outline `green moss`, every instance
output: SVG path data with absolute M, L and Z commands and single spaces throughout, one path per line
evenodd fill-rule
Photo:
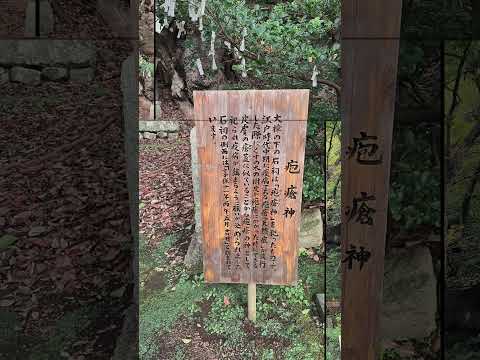
M 203 298 L 205 290 L 202 286 L 190 281 L 181 281 L 175 288 L 175 290 L 167 289 L 152 294 L 147 298 L 141 299 L 139 310 L 141 314 L 139 324 L 140 355 L 142 359 L 150 359 L 154 358 L 159 350 L 157 346 L 157 338 L 163 333 L 168 333 L 177 320 L 184 316 L 192 318 L 194 314 L 200 310 L 199 303 Z

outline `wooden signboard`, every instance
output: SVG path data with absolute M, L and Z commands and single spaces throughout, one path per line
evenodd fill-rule
M 343 264 L 342 305 L 342 360 L 378 360 L 380 355 L 379 317 L 381 309 L 384 272 L 384 259 L 389 183 L 389 177 L 394 111 L 401 8 L 401 0 L 342 0 L 342 7 L 342 121 L 342 260 Z
M 194 109 L 197 134 L 201 189 L 200 193 L 203 240 L 204 274 L 206 282 L 280 284 L 291 284 L 296 282 L 297 272 L 298 239 L 300 223 L 305 142 L 309 97 L 309 90 L 247 90 L 243 91 L 204 91 L 194 92 Z

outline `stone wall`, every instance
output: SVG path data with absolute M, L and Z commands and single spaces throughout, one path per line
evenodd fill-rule
M 96 51 L 95 47 L 91 41 L 77 40 L 55 40 L 39 39 L 37 40 L 0 40 L 0 82 L 18 82 L 33 85 L 38 84 L 43 81 L 65 81 L 69 80 L 73 81 L 86 82 L 92 81 L 95 75 L 96 55 Z
M 155 121 L 139 121 L 139 127 L 140 139 L 145 139 L 168 138 L 177 138 L 180 128 L 178 121 L 158 120 Z

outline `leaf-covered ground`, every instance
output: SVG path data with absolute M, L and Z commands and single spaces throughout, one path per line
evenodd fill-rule
M 185 124 L 185 128 L 178 138 L 170 139 L 140 140 L 139 165 L 139 192 L 140 220 L 140 233 L 145 235 L 151 243 L 157 243 L 166 234 L 180 230 L 194 223 L 193 200 L 193 189 L 191 173 L 191 161 L 189 135 L 189 125 Z
M 0 13 L 0 37 L 23 37 L 25 29 L 24 28 L 26 4 L 28 2 L 25 0 L 9 0 L 1 2 L 2 10 Z
M 51 5 L 55 19 L 55 24 L 54 31 L 49 36 L 56 38 L 74 38 L 97 39 L 106 39 L 114 36 L 111 30 L 100 15 L 97 9 L 97 1 L 91 0 L 50 0 Z
M 116 42 L 98 42 L 99 49 L 96 80 L 89 84 L 60 83 L 46 82 L 34 87 L 12 83 L 1 85 L 0 110 L 2 114 L 0 138 L 0 281 L 0 321 L 7 334 L 7 344 L 17 342 L 17 346 L 7 349 L 7 358 L 51 359 L 60 357 L 80 359 L 93 358 L 110 358 L 122 323 L 123 312 L 132 290 L 131 282 L 132 250 L 126 180 L 120 78 L 121 64 L 131 50 L 127 44 Z

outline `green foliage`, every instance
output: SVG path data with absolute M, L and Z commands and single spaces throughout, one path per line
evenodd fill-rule
M 299 278 L 302 279 L 302 283 L 304 287 L 305 291 L 305 297 L 308 299 L 313 299 L 314 294 L 324 292 L 325 287 L 324 284 L 324 262 L 317 262 L 308 257 L 302 257 L 302 255 L 299 259 L 299 266 L 298 270 L 299 274 Z
M 339 248 L 334 248 L 332 249 L 328 249 L 327 253 L 326 266 L 326 290 L 327 288 L 326 297 L 328 299 L 341 299 L 341 253 Z
M 398 353 L 398 352 L 393 349 L 388 349 L 384 351 L 383 350 L 382 359 L 383 360 L 401 360 L 402 358 Z
M 184 348 L 179 345 L 176 348 L 175 355 L 175 359 L 173 360 L 187 360 L 187 356 Z
M 480 351 L 480 336 L 475 337 L 471 336 L 472 337 L 467 337 L 453 344 L 448 344 L 446 347 L 446 351 L 445 358 L 453 360 L 471 360 L 478 359 L 478 355 Z
M 340 334 L 341 336 L 340 315 L 336 316 L 336 322 L 337 326 L 333 327 L 327 327 L 326 331 L 327 341 L 327 345 L 326 349 L 327 359 L 341 359 L 341 349 L 339 339 Z
M 410 174 L 405 173 L 399 176 L 391 183 L 392 189 L 390 193 L 390 207 L 394 220 L 403 225 L 404 229 L 410 230 L 420 225 L 431 225 L 435 227 L 440 227 L 440 210 L 439 179 L 430 171 L 412 171 Z
M 319 161 L 311 158 L 306 158 L 305 161 L 304 177 L 303 182 L 303 198 L 308 201 L 315 201 L 323 199 L 324 191 L 324 177 L 321 175 L 323 166 Z
M 165 254 L 165 252 L 171 248 L 177 239 L 176 237 L 172 235 L 164 237 L 159 244 L 154 247 L 150 247 L 147 242 L 147 239 L 142 235 L 140 235 L 139 240 L 139 255 L 142 259 L 142 262 L 140 264 L 140 271 L 151 268 L 153 266 L 160 266 L 168 264 L 168 260 Z
M 317 342 L 310 342 L 306 343 L 302 342 L 295 342 L 286 352 L 284 356 L 284 360 L 296 360 L 300 359 L 307 360 L 318 360 L 323 355 L 322 350 L 320 344 L 317 339 Z
M 273 349 L 263 349 L 262 353 L 261 354 L 261 360 L 273 360 L 275 359 L 274 354 L 275 356 Z
M 205 328 L 208 333 L 221 336 L 225 339 L 225 345 L 235 347 L 245 340 L 245 334 L 243 330 L 243 320 L 245 317 L 245 312 L 244 308 L 238 304 L 233 304 L 226 306 L 223 301 L 223 298 L 217 297 L 212 304 L 211 309 L 205 322 Z
M 340 51 L 338 43 L 334 45 L 333 35 L 339 26 L 340 0 L 297 0 L 277 3 L 272 5 L 262 4 L 251 5 L 242 0 L 212 0 L 207 2 L 206 12 L 203 21 L 206 34 L 205 49 L 210 45 L 209 36 L 213 30 L 218 35 L 217 46 L 228 40 L 233 46 L 240 47 L 243 29 L 247 29 L 246 50 L 244 54 L 247 61 L 247 73 L 267 87 L 303 87 L 311 85 L 310 77 L 315 64 L 323 78 L 336 79 L 338 75 Z M 186 20 L 188 29 L 191 22 L 188 16 L 187 1 L 177 1 L 176 20 Z M 157 16 L 162 24 L 165 15 L 158 2 Z M 239 61 L 233 69 L 239 71 Z M 190 26 L 191 31 L 197 26 Z
M 403 7 L 402 30 L 401 38 L 445 39 L 454 38 L 458 39 L 471 37 L 472 31 L 471 23 L 472 25 L 471 11 L 468 6 L 469 0 L 464 1 L 460 0 L 439 1 L 435 0 L 415 0 L 407 2 Z
M 425 149 L 432 149 L 429 140 L 429 128 L 422 131 L 415 131 L 401 128 L 396 132 L 392 164 L 392 175 L 390 183 L 391 188 L 389 196 L 389 204 L 394 220 L 401 224 L 404 230 L 411 230 L 420 225 L 426 225 L 439 228 L 440 224 L 440 170 L 438 166 L 433 167 L 432 159 L 434 154 L 425 153 Z M 417 149 L 422 149 L 421 154 Z
M 341 165 L 340 161 L 341 149 L 341 121 L 329 121 L 325 123 L 326 129 L 326 142 L 325 146 L 327 159 L 327 177 L 326 192 L 327 224 L 334 225 L 341 223 Z
M 278 3 L 270 7 L 253 6 L 253 8 L 238 0 L 214 0 L 210 6 L 215 9 L 215 15 L 207 14 L 209 30 L 217 30 L 221 22 L 226 38 L 235 44 L 240 44 L 241 36 L 241 29 L 246 28 L 249 34 L 246 45 L 247 53 L 247 72 L 272 87 L 298 87 L 310 82 L 310 75 L 315 63 L 322 71 L 322 76 L 333 76 L 338 68 L 339 49 L 331 46 L 331 35 L 334 31 L 336 26 L 335 22 L 339 12 L 339 1 L 300 0 Z
M 156 338 L 159 334 L 167 332 L 171 329 L 174 323 L 183 316 L 192 318 L 200 309 L 198 303 L 202 298 L 205 289 L 189 281 L 181 281 L 176 285 L 175 290 L 169 289 L 165 289 L 160 292 L 155 293 L 146 298 L 141 300 L 139 308 L 141 315 L 139 325 L 140 330 L 139 335 L 140 358 L 144 359 L 154 359 L 159 350 Z
M 145 56 L 141 55 L 139 57 L 139 70 L 142 77 L 148 77 L 153 78 L 154 74 L 154 69 L 155 67 L 153 63 L 148 62 L 147 58 Z
M 177 236 L 167 236 L 154 248 L 148 246 L 144 237 L 140 235 L 139 254 L 141 260 L 139 265 L 140 273 L 140 286 L 141 293 L 139 310 L 141 314 L 139 325 L 139 348 L 141 360 L 155 359 L 159 351 L 157 337 L 160 333 L 169 333 L 174 323 L 182 317 L 191 317 L 200 310 L 198 303 L 202 300 L 206 289 L 201 285 L 199 276 L 190 281 L 182 266 L 171 267 L 165 254 L 177 240 Z M 153 273 L 158 273 L 158 267 L 162 267 L 168 283 L 167 287 L 147 292 L 144 284 Z

